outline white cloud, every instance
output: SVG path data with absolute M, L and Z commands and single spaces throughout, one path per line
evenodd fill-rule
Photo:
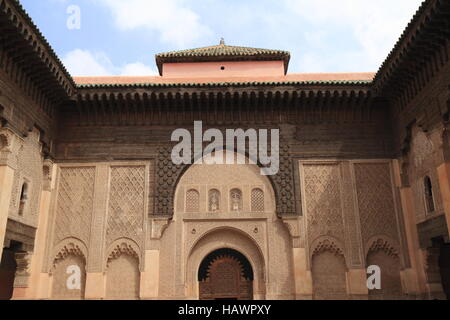
M 111 62 L 105 54 L 101 53 L 91 53 L 90 51 L 78 49 L 75 49 L 67 54 L 62 60 L 64 64 L 70 73 L 74 76 L 104 76 L 112 74 L 107 70 L 111 67 Z
M 144 28 L 149 30 L 158 32 L 162 41 L 176 46 L 180 48 L 186 47 L 198 40 L 211 35 L 211 30 L 200 22 L 200 17 L 192 10 L 184 6 L 184 0 L 118 0 L 96 0 L 100 3 L 108 7 L 112 12 L 116 24 L 120 29 L 125 31 L 132 30 L 139 28 Z
M 147 66 L 140 62 L 135 62 L 137 63 L 131 63 L 124 66 L 121 71 L 121 75 L 128 76 L 142 76 L 155 75 L 156 73 L 151 67 Z
M 205 44 L 209 41 L 214 45 L 220 36 L 224 36 L 228 44 L 290 50 L 292 54 L 290 72 L 339 72 L 376 71 L 382 63 L 419 6 L 422 0 L 282 0 L 278 2 L 267 0 L 237 2 L 226 0 L 204 0 L 200 3 L 192 0 L 94 0 L 111 12 L 115 26 L 131 35 L 138 30 L 156 35 L 172 49 L 188 49 L 200 43 Z M 104 53 L 75 51 L 71 55 L 77 54 L 84 62 L 74 61 L 70 54 L 65 59 L 76 74 L 148 74 L 152 69 L 144 64 L 137 62 L 115 67 Z M 159 48 L 161 44 L 155 43 L 155 47 Z M 216 33 L 214 41 L 212 29 Z
M 342 39 L 333 39 L 333 45 L 339 45 L 339 40 L 347 44 L 350 37 L 360 48 L 359 56 L 365 60 L 365 65 L 376 69 L 380 65 L 394 45 L 420 5 L 423 0 L 379 0 L 375 1 L 347 0 L 317 0 L 313 1 L 307 0 L 284 0 L 287 8 L 317 28 L 317 37 L 323 37 L 323 31 L 330 33 L 340 31 Z M 338 54 L 343 55 L 344 50 L 340 49 Z M 315 37 L 309 33 L 308 37 Z M 330 51 L 327 55 L 333 55 Z
M 102 52 L 92 52 L 88 50 L 76 49 L 66 54 L 62 60 L 69 72 L 73 76 L 110 76 L 114 75 L 127 76 L 147 76 L 156 75 L 156 72 L 151 67 L 139 62 L 131 63 L 120 66 L 114 66 L 112 62 L 106 54 Z

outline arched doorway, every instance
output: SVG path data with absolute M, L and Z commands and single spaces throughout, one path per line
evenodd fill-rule
M 395 300 L 402 299 L 402 287 L 400 275 L 400 264 L 399 257 L 395 254 L 393 254 L 384 250 L 373 250 L 369 252 L 366 260 L 367 262 L 367 267 L 372 266 L 378 266 L 381 271 L 381 289 L 373 289 L 369 290 L 369 300 Z
M 443 289 L 446 296 L 449 301 L 450 299 L 450 244 L 442 244 L 440 250 L 439 265 L 442 282 Z
M 16 253 L 21 252 L 22 243 L 11 241 L 10 246 L 4 249 L 2 255 L 0 265 L 0 300 L 10 300 L 13 296 L 15 276 L 17 267 L 16 258 L 15 259 Z
M 253 300 L 253 269 L 246 257 L 236 250 L 230 249 L 219 249 L 209 254 L 201 263 L 198 273 L 200 300 Z

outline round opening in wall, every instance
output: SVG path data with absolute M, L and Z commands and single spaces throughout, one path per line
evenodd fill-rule
M 221 70 L 225 70 L 225 66 L 221 66 Z

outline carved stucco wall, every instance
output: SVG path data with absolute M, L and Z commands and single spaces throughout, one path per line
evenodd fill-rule
M 340 295 L 339 291 L 343 288 L 342 282 L 343 262 L 345 268 L 364 268 L 368 251 L 376 241 L 381 241 L 391 248 L 396 251 L 399 271 L 407 266 L 407 252 L 401 245 L 402 223 L 392 177 L 392 170 L 390 161 L 375 160 L 371 161 L 300 161 L 300 178 L 301 182 L 303 210 L 305 217 L 306 246 L 309 252 L 309 267 L 312 271 L 314 286 L 317 290 L 317 297 L 325 298 L 327 285 L 335 289 L 329 291 L 329 296 Z M 392 277 L 400 283 L 400 271 Z M 327 270 L 336 273 L 327 276 Z M 323 264 L 333 267 L 329 270 Z M 388 260 L 385 265 L 392 267 Z
M 342 211 L 340 172 L 340 168 L 338 163 L 332 163 L 328 164 L 305 164 L 303 168 L 303 177 L 305 193 L 306 220 L 307 222 L 307 232 L 309 243 L 312 243 L 322 236 L 326 235 L 334 237 L 342 242 L 344 241 L 344 231 Z
M 139 280 L 137 269 L 143 270 L 143 248 L 150 250 L 156 249 L 160 251 L 159 298 L 196 297 L 188 283 L 195 275 L 197 266 L 209 250 L 230 247 L 259 261 L 255 268 L 260 274 L 261 283 L 255 292 L 267 298 L 292 298 L 294 290 L 292 255 L 292 240 L 286 226 L 275 214 L 275 196 L 269 180 L 261 174 L 257 165 L 193 165 L 183 175 L 177 187 L 174 218 L 162 232 L 159 237 L 147 232 L 147 218 L 151 185 L 151 165 L 136 163 L 95 163 L 90 165 L 63 165 L 59 170 L 58 186 L 54 206 L 55 219 L 50 262 L 69 243 L 78 246 L 88 262 L 85 269 L 89 270 L 89 256 L 98 255 L 104 263 L 100 270 L 106 272 L 108 282 L 124 270 L 127 281 L 109 285 L 107 297 L 117 296 L 121 290 L 124 294 L 119 298 L 137 298 L 136 284 Z M 302 200 L 305 224 L 301 233 L 306 235 L 303 243 L 308 249 L 308 264 L 313 273 L 314 284 L 319 288 L 329 282 L 334 286 L 331 295 L 342 295 L 342 272 L 365 262 L 370 247 L 379 239 L 386 240 L 400 257 L 404 254 L 399 243 L 396 203 L 392 183 L 390 161 L 310 161 L 300 164 L 300 177 L 303 196 Z M 229 192 L 233 189 L 242 190 L 242 209 L 233 211 Z M 264 211 L 252 210 L 252 194 L 254 190 L 262 190 L 264 205 Z M 198 210 L 187 210 L 186 195 L 189 190 L 196 190 L 198 194 Z M 219 205 L 217 210 L 212 211 L 210 206 L 211 190 L 218 190 Z M 329 279 L 319 277 L 330 266 L 339 272 Z M 325 294 L 318 288 L 317 297 Z
M 314 255 L 312 261 L 312 271 L 314 298 L 319 300 L 334 299 L 347 299 L 346 274 L 347 269 L 346 267 L 346 263 L 343 255 L 329 250 L 325 250 Z
M 218 247 L 231 247 L 245 254 L 262 256 L 260 265 L 254 268 L 262 268 L 264 276 L 263 281 L 267 282 L 266 292 L 262 293 L 268 297 L 283 298 L 291 298 L 293 293 L 293 276 L 291 261 L 291 240 L 286 227 L 276 216 L 275 211 L 276 207 L 274 191 L 269 180 L 260 174 L 260 168 L 255 165 L 202 165 L 194 164 L 184 173 L 177 186 L 175 201 L 175 212 L 174 221 L 165 232 L 161 240 L 160 296 L 167 297 L 185 295 L 184 288 L 189 276 L 181 270 L 194 271 L 186 269 L 190 257 L 197 255 L 196 248 L 201 239 L 212 239 L 209 244 Z M 242 208 L 237 211 L 233 211 L 230 193 L 234 189 L 239 189 L 242 193 Z M 199 197 L 199 208 L 197 212 L 186 206 L 186 202 L 192 200 L 185 197 L 192 190 L 197 190 Z M 213 212 L 210 211 L 209 200 L 212 189 L 220 192 L 220 202 L 219 209 Z M 254 205 L 252 210 L 252 192 L 257 189 L 262 190 L 264 195 L 259 194 L 258 198 L 264 201 L 263 205 Z M 240 235 L 243 237 L 242 241 L 235 241 Z M 204 257 L 198 256 L 199 264 Z
M 381 290 L 370 290 L 369 295 L 370 299 L 384 299 L 388 300 L 402 297 L 402 285 L 400 276 L 401 264 L 397 251 L 386 242 L 387 241 L 379 240 L 372 244 L 368 252 L 366 264 L 367 267 L 375 265 L 380 267 L 381 271 Z
M 146 200 L 146 194 L 145 190 L 146 184 L 146 170 L 145 166 L 112 166 L 110 170 L 110 179 L 106 241 L 106 246 L 108 246 L 114 241 L 120 238 L 125 237 L 135 241 L 142 249 L 144 238 L 144 216 Z
M 414 209 L 416 217 L 416 222 L 420 223 L 428 219 L 444 214 L 443 204 L 439 186 L 437 168 L 441 161 L 442 156 L 440 148 L 442 144 L 442 132 L 439 130 L 434 130 L 430 132 L 425 132 L 419 127 L 415 125 L 411 131 L 412 138 L 411 145 L 411 149 L 409 155 L 409 169 L 408 171 L 409 181 L 414 194 Z M 435 212 L 426 212 L 424 179 L 427 175 L 431 179 L 432 184 L 435 208 Z
M 51 270 L 51 264 L 60 247 L 70 244 L 77 243 L 78 247 L 83 248 L 88 272 L 103 272 L 107 269 L 109 258 L 122 247 L 132 248 L 138 260 L 137 269 L 143 269 L 144 265 L 142 261 L 145 245 L 145 239 L 149 200 L 151 194 L 150 187 L 152 183 L 152 162 L 110 162 L 112 163 L 71 164 L 60 165 L 54 199 L 47 244 L 48 262 L 43 268 L 44 272 Z M 112 265 L 121 265 L 114 261 Z
M 41 190 L 42 192 L 43 174 L 43 158 L 41 154 L 41 144 L 39 140 L 40 132 L 36 129 L 30 132 L 28 136 L 22 139 L 16 139 L 17 143 L 14 147 L 14 155 L 15 169 L 9 213 L 10 218 L 22 223 L 33 227 L 37 227 Z M 22 214 L 19 214 L 19 209 L 22 187 L 25 182 L 28 186 L 27 199 Z
M 388 237 L 395 244 L 399 243 L 399 226 L 397 220 L 397 211 L 395 204 L 391 166 L 389 163 L 380 163 L 355 163 L 354 167 L 357 199 L 359 210 L 363 247 L 366 248 L 370 246 L 369 240 L 374 236 L 383 235 Z
M 85 167 L 66 167 L 60 168 L 59 180 L 56 204 L 56 216 L 54 225 L 53 244 L 57 245 L 66 238 L 73 237 L 79 239 L 88 248 L 91 234 L 91 226 L 94 203 L 95 166 Z
M 84 299 L 85 294 L 86 274 L 86 262 L 84 257 L 75 253 L 71 253 L 66 256 L 60 260 L 56 261 L 53 272 L 52 287 L 52 299 Z M 67 285 L 67 281 L 70 274 L 67 273 L 68 268 L 72 266 L 78 266 L 81 273 L 80 285 L 81 285 L 80 289 L 69 289 Z
M 137 256 L 127 253 L 122 253 L 109 261 L 106 276 L 106 299 L 117 299 L 121 300 L 126 299 L 135 299 L 139 298 L 140 278 L 139 265 Z

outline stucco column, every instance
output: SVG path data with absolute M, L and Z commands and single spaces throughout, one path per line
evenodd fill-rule
M 96 273 L 89 273 L 89 271 L 86 275 L 85 298 L 87 300 L 100 300 L 105 298 L 106 292 L 106 274 L 102 272 Z
M 354 297 L 359 295 L 362 299 L 366 299 L 369 293 L 367 285 L 367 274 L 365 269 L 351 269 L 346 273 L 347 283 L 347 288 L 348 294 Z
M 159 266 L 160 254 L 159 250 L 145 250 L 145 271 L 141 272 L 140 293 L 140 299 L 154 299 L 158 298 L 159 284 Z
M 17 136 L 8 129 L 2 129 L 0 132 L 0 259 L 2 255 L 6 233 L 6 229 L 11 199 L 16 165 L 14 156 L 18 145 Z
M 55 189 L 55 180 L 57 167 L 51 160 L 45 160 L 43 168 L 43 186 L 40 199 L 38 222 L 38 226 L 37 230 L 33 257 L 32 258 L 30 271 L 31 273 L 29 283 L 29 287 L 26 292 L 25 298 L 32 299 L 48 299 L 50 294 L 49 285 L 49 277 L 47 273 L 42 273 L 42 269 L 44 263 L 47 240 L 48 228 L 52 197 L 52 193 Z
M 304 238 L 300 230 L 302 230 L 302 217 L 284 217 L 283 221 L 286 226 L 287 227 L 291 237 L 292 243 L 293 270 L 293 274 L 295 285 L 295 299 L 301 300 L 312 299 L 313 291 L 312 278 L 312 274 L 310 270 L 308 270 L 308 264 L 307 262 L 308 252 L 305 247 L 304 242 Z
M 307 252 L 305 248 L 293 248 L 293 264 L 294 268 L 295 290 L 295 297 L 300 300 L 305 299 L 311 299 L 313 294 L 312 280 L 312 276 L 311 272 L 307 267 Z
M 7 165 L 0 165 L 0 257 L 1 257 L 3 250 L 6 231 L 7 221 L 8 217 L 11 198 L 15 170 Z
M 409 253 L 411 264 L 411 268 L 402 271 L 401 274 L 402 281 L 404 288 L 408 294 L 414 294 L 419 295 L 426 291 L 426 285 L 424 265 L 422 259 L 422 253 L 420 248 L 416 222 L 415 218 L 413 194 L 412 190 L 408 183 L 402 179 L 401 172 L 398 160 L 394 160 L 393 163 L 395 187 L 398 188 L 400 197 L 400 202 L 404 220 L 407 249 Z
M 450 162 L 444 162 L 437 168 L 440 190 L 444 208 L 447 224 L 449 234 L 450 236 Z
M 88 258 L 86 269 L 87 267 L 85 294 L 85 299 L 97 300 L 106 298 L 106 274 L 104 268 L 104 251 L 106 214 L 107 210 L 109 175 L 109 168 L 108 164 L 100 164 L 96 166 L 96 171 L 93 213 Z

